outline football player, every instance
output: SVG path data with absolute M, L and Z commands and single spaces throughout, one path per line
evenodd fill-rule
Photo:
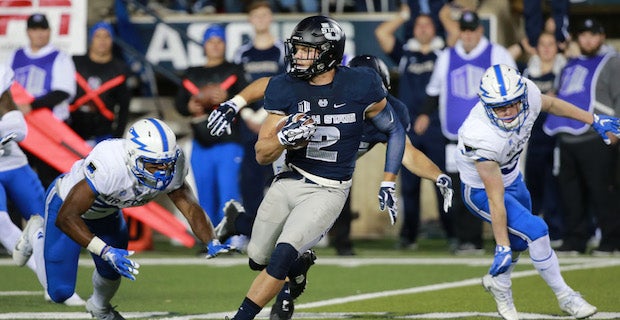
M 134 281 L 140 266 L 129 258 L 134 253 L 128 250 L 128 230 L 120 208 L 145 205 L 160 194 L 166 194 L 187 219 L 195 235 L 208 246 L 209 255 L 214 256 L 232 249 L 214 239 L 213 226 L 204 211 L 197 202 L 185 180 L 188 170 L 184 154 L 178 146 L 173 131 L 163 122 L 155 118 L 140 119 L 130 127 L 124 139 L 111 139 L 98 143 L 86 158 L 75 162 L 70 171 L 58 177 L 47 191 L 45 207 L 46 215 L 44 238 L 44 253 L 35 249 L 36 264 L 43 267 L 46 274 L 41 283 L 54 302 L 61 302 L 74 295 L 80 249 L 85 248 L 90 252 L 95 264 L 92 280 L 94 289 L 92 295 L 86 302 L 86 310 L 98 319 L 125 319 L 111 306 L 110 302 L 120 285 L 121 275 Z
M 513 301 L 511 287 L 511 273 L 522 251 L 529 249 L 529 255 L 535 268 L 556 295 L 561 310 L 576 318 L 586 318 L 597 312 L 596 308 L 584 300 L 580 295 L 567 285 L 560 273 L 558 258 L 551 247 L 547 226 L 543 219 L 531 212 L 531 199 L 518 166 L 519 159 L 530 136 L 533 124 L 541 111 L 577 120 L 589 125 L 609 144 L 609 134 L 620 136 L 620 120 L 614 117 L 589 113 L 565 101 L 543 94 L 531 80 L 522 77 L 515 68 L 498 64 L 487 69 L 482 77 L 479 92 L 480 100 L 471 111 L 458 132 L 457 165 L 462 183 L 463 198 L 467 207 L 474 215 L 491 224 L 496 244 L 494 259 L 488 274 L 482 278 L 483 287 L 495 298 L 499 314 L 505 319 L 519 319 Z
M 444 199 L 443 207 L 446 213 L 451 204 L 453 192 L 451 179 L 446 175 L 427 157 L 421 151 L 414 147 L 407 137 L 402 164 L 411 171 L 417 175 L 435 182 L 442 194 Z M 240 203 L 232 200 L 224 207 L 225 216 L 221 223 L 216 227 L 216 235 L 223 244 L 231 235 L 240 233 L 251 237 L 251 231 L 254 220 L 253 216 L 247 213 Z M 227 127 L 227 116 L 240 107 L 235 103 L 246 104 L 262 98 L 268 82 L 268 78 L 262 78 L 252 83 L 242 91 L 234 98 L 237 102 L 230 100 L 222 104 L 218 109 L 219 117 L 211 117 L 209 124 L 213 134 L 221 134 L 226 130 L 218 131 L 216 129 Z M 298 288 L 302 285 L 292 282 L 284 286 L 290 286 L 293 294 L 288 297 L 284 289 L 272 307 L 271 314 L 271 319 L 290 319 L 294 310 L 293 301 L 303 290 Z M 368 55 L 361 55 L 354 58 L 349 62 L 348 67 L 367 67 L 372 69 L 381 76 L 382 82 L 386 88 L 390 88 L 390 80 L 388 68 L 381 59 Z M 376 128 L 371 120 L 367 120 L 364 125 L 363 134 L 358 150 L 357 157 L 362 156 L 378 143 L 386 143 L 388 139 L 387 135 Z M 407 108 L 403 103 L 389 93 L 387 99 L 393 107 L 395 116 L 406 130 L 409 130 L 410 122 Z M 310 252 L 305 252 L 300 258 L 306 266 L 303 279 L 305 284 L 305 274 L 312 263 L 314 255 Z M 235 104 L 234 108 L 231 104 Z
M 256 150 L 257 161 L 261 164 L 273 163 L 286 150 L 286 159 L 282 170 L 274 180 L 259 208 L 248 247 L 251 269 L 260 271 L 233 319 L 253 319 L 260 311 L 283 287 L 286 277 L 293 279 L 299 276 L 301 254 L 314 246 L 327 232 L 341 211 L 349 192 L 358 148 L 362 136 L 365 118 L 372 119 L 374 125 L 388 136 L 384 180 L 379 189 L 380 209 L 388 209 L 393 221 L 396 216 L 395 182 L 404 150 L 405 138 L 404 129 L 399 121 L 394 121 L 394 111 L 386 99 L 387 91 L 375 71 L 365 68 L 348 68 L 339 66 L 344 53 L 345 35 L 339 24 L 329 17 L 312 16 L 302 20 L 295 28 L 285 47 L 288 72 L 268 79 L 264 107 L 268 114 L 260 130 Z M 280 121 L 285 121 L 284 126 L 277 130 Z

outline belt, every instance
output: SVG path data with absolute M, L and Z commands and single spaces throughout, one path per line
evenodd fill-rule
M 284 171 L 276 175 L 275 180 L 286 179 L 303 180 L 304 183 L 318 184 L 303 176 L 302 174 L 295 170 L 290 170 L 292 171 Z

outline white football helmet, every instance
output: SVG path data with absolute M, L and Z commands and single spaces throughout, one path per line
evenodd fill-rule
M 148 187 L 159 190 L 164 190 L 171 182 L 174 176 L 176 168 L 176 162 L 181 150 L 177 146 L 175 133 L 162 121 L 152 118 L 146 118 L 135 122 L 129 129 L 125 137 L 128 141 L 126 145 L 129 158 L 128 165 L 131 171 L 142 184 Z M 151 172 L 145 168 L 145 164 L 152 164 L 160 166 L 157 170 Z
M 488 68 L 482 76 L 479 93 L 480 99 L 485 108 L 487 114 L 494 124 L 506 131 L 518 131 L 524 123 L 529 113 L 529 105 L 527 99 L 527 87 L 520 73 L 515 69 L 506 65 L 498 64 Z M 494 109 L 495 108 L 507 106 L 515 103 L 520 102 L 518 113 L 515 116 L 502 118 L 498 117 Z

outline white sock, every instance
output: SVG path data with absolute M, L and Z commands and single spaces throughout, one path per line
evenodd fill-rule
M 92 279 L 93 285 L 93 293 L 90 299 L 94 304 L 96 306 L 101 307 L 105 307 L 109 305 L 111 300 L 117 291 L 119 287 L 121 282 L 120 278 L 116 280 L 111 280 L 103 278 L 95 269 L 93 273 Z
M 518 252 L 514 252 L 512 262 L 507 271 L 495 277 L 495 281 L 503 287 L 506 288 L 511 288 L 511 274 L 515 267 L 519 257 L 520 253 Z
M 534 241 L 529 244 L 530 256 L 534 266 L 540 275 L 556 295 L 556 296 L 563 292 L 570 289 L 561 275 L 558 258 L 550 245 L 550 240 L 548 235 L 547 235 Z
M 35 272 L 39 281 L 42 286 L 44 290 L 47 290 L 47 285 L 45 265 L 44 256 L 44 229 L 40 228 L 33 233 L 30 240 L 32 244 L 33 248 L 33 253 L 31 259 L 29 259 L 28 263 L 33 262 L 36 266 Z
M 0 242 L 11 254 L 22 232 L 12 221 L 9 215 L 6 211 L 0 211 Z
M 16 244 L 22 233 L 21 229 L 12 222 L 9 215 L 6 211 L 0 211 L 0 242 L 11 254 L 14 249 Z M 34 259 L 29 259 L 26 265 L 36 273 L 36 267 Z

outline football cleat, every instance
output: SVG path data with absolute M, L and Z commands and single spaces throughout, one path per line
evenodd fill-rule
M 270 312 L 270 320 L 290 320 L 294 312 L 294 305 L 293 300 L 276 300 Z
M 125 320 L 125 318 L 118 313 L 115 308 L 108 304 L 107 306 L 101 307 L 95 306 L 93 302 L 92 297 L 87 300 L 86 305 L 86 310 L 95 318 L 99 320 Z
M 578 319 L 584 319 L 589 317 L 593 315 L 597 312 L 597 308 L 589 303 L 577 292 L 571 290 L 566 293 L 560 295 L 558 298 L 560 309 L 574 317 Z
M 482 278 L 482 284 L 486 291 L 488 291 L 494 298 L 496 302 L 498 312 L 503 319 L 510 320 L 518 320 L 518 314 L 513 301 L 512 292 L 510 287 L 506 288 L 502 288 L 489 273 Z
M 14 248 L 12 255 L 14 262 L 19 266 L 25 265 L 31 256 L 33 252 L 33 245 L 31 239 L 34 234 L 38 230 L 43 228 L 44 224 L 44 220 L 42 216 L 38 215 L 32 215 L 24 228 L 20 237 Z
M 65 301 L 61 303 L 68 306 L 83 306 L 87 303 L 76 293 L 75 292 L 72 296 L 65 300 Z M 44 300 L 47 302 L 53 302 L 47 291 L 45 291 L 44 296 Z
M 216 236 L 221 243 L 225 243 L 229 238 L 237 234 L 235 223 L 238 216 L 245 213 L 245 210 L 241 203 L 231 198 L 225 205 L 223 209 L 224 213 L 224 218 L 220 222 L 214 229 Z
M 301 295 L 305 289 L 307 282 L 307 273 L 310 267 L 313 265 L 316 258 L 314 251 L 308 250 L 302 254 L 299 259 L 304 265 L 303 272 L 299 275 L 292 278 L 289 283 L 290 292 L 292 299 L 295 299 Z

